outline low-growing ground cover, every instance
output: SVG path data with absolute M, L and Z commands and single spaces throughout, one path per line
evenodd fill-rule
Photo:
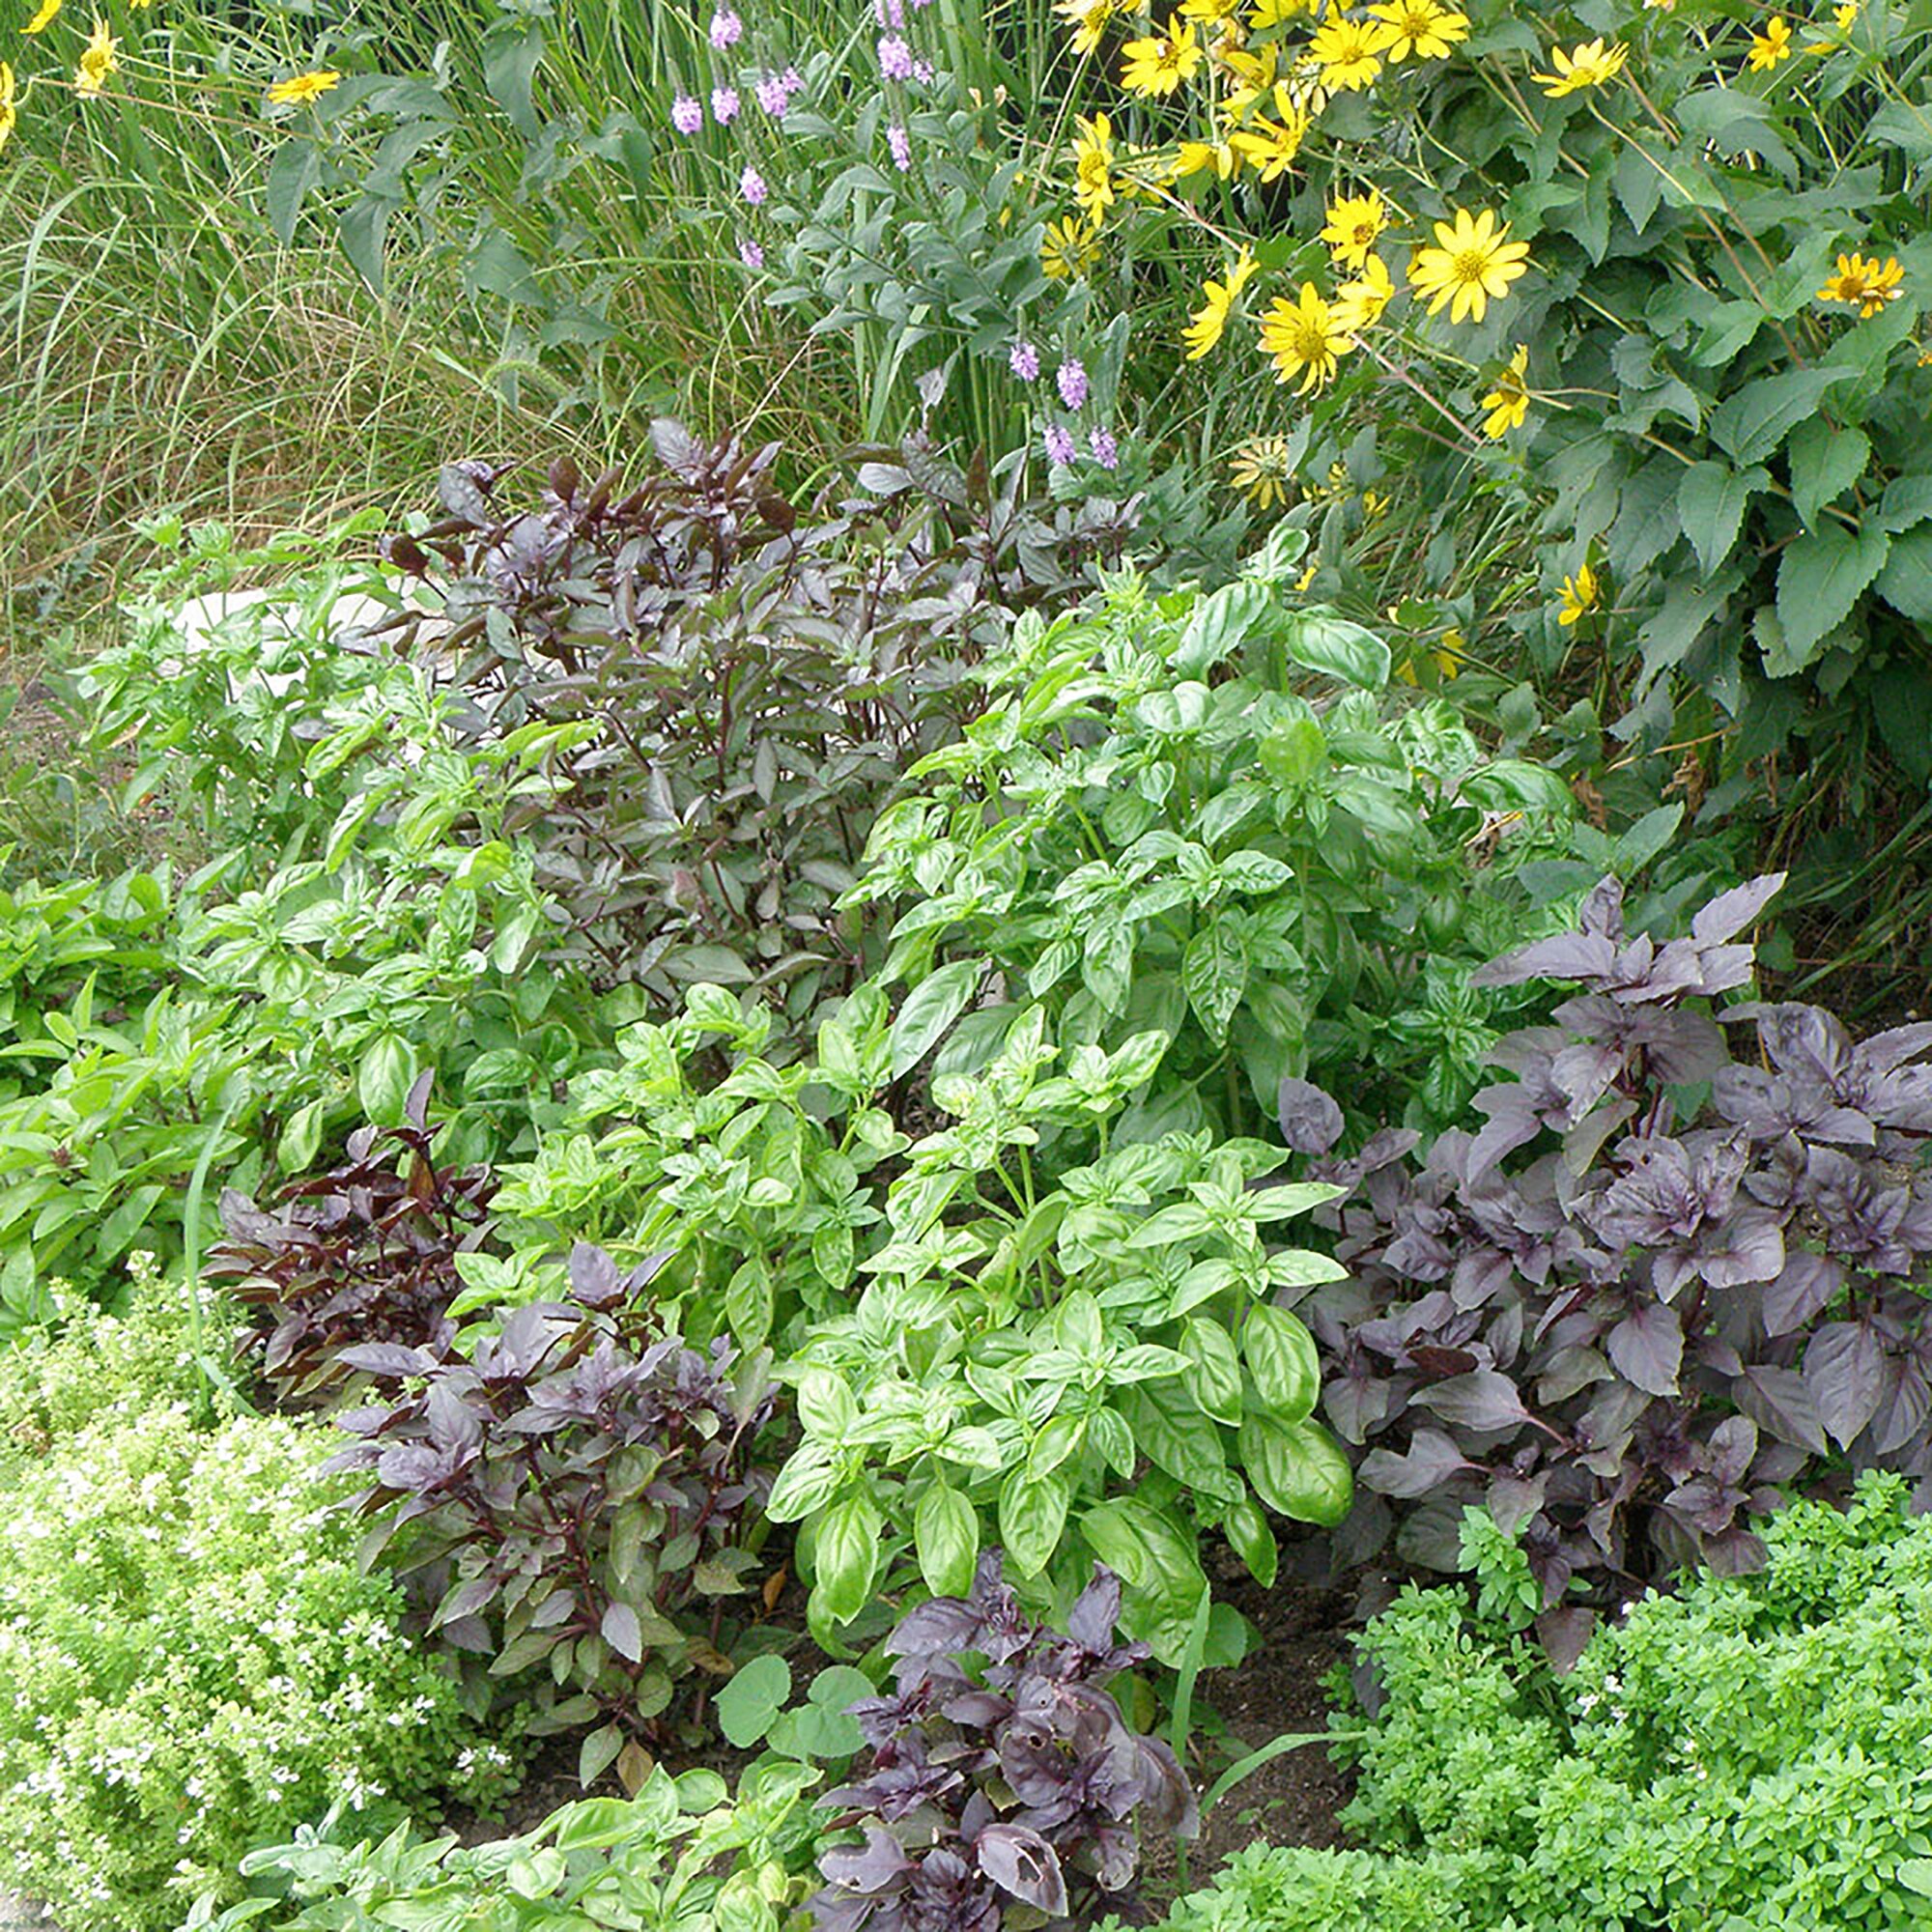
M 72 1932 L 260 1926 L 585 1932 L 1060 1932 L 1060 1928 L 1893 1926 L 1932 1920 L 1932 1845 L 1918 1788 L 1932 1707 L 1915 1662 L 1932 1397 L 1921 923 L 1927 772 L 1921 591 L 1926 10 L 1912 0 L 1755 15 L 1731 0 L 1532 13 L 1512 0 L 779 0 L 754 8 L 211 14 L 43 0 L 0 43 L 0 247 L 21 270 L 6 310 L 26 404 L 0 422 L 0 583 L 20 692 L 0 781 L 0 1862 Z

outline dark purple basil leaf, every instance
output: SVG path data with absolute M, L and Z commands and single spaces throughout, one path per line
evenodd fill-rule
M 1083 1648 L 1097 1655 L 1106 1655 L 1114 1648 L 1122 1600 L 1122 1587 L 1118 1576 L 1096 1563 L 1094 1576 L 1068 1613 L 1067 1634 Z
M 1433 1410 L 1443 1422 L 1487 1434 L 1509 1432 L 1531 1420 L 1515 1384 L 1508 1377 L 1494 1371 L 1479 1371 L 1459 1376 L 1416 1391 L 1412 1401 Z
M 916 1867 L 891 1833 L 875 1824 L 865 1826 L 866 1844 L 861 1848 L 832 1847 L 821 1854 L 818 1861 L 820 1872 L 830 1883 L 868 1897 L 899 1888 Z
M 1641 1300 L 1607 1335 L 1605 1346 L 1611 1364 L 1639 1388 L 1652 1395 L 1664 1396 L 1676 1393 L 1684 1348 L 1684 1334 L 1677 1312 L 1666 1304 Z
M 1885 1385 L 1885 1354 L 1867 1322 L 1835 1322 L 1820 1328 L 1806 1344 L 1802 1373 L 1826 1431 L 1843 1447 L 1848 1447 L 1875 1415 Z
M 1723 894 L 1707 903 L 1692 919 L 1692 939 L 1705 947 L 1728 941 L 1754 922 L 1786 881 L 1784 872 L 1767 874 Z
M 567 1264 L 573 1297 L 585 1306 L 595 1309 L 610 1308 L 624 1298 L 624 1283 L 615 1264 L 604 1249 L 581 1240 L 573 1245 Z
M 1598 1614 L 1589 1608 L 1571 1607 L 1545 1610 L 1534 1620 L 1538 1636 L 1557 1676 L 1567 1675 L 1580 1657 L 1597 1628 Z
M 1778 1439 L 1821 1455 L 1827 1451 L 1826 1433 L 1811 1392 L 1804 1378 L 1795 1371 L 1768 1365 L 1749 1365 L 1733 1389 L 1740 1409 Z
M 1843 1266 L 1833 1259 L 1802 1251 L 1788 1253 L 1778 1276 L 1765 1289 L 1761 1309 L 1768 1333 L 1774 1337 L 1791 1333 L 1808 1325 L 1837 1294 L 1845 1279 Z
M 1932 1411 L 1932 1385 L 1918 1361 L 1889 1355 L 1885 1393 L 1871 1422 L 1873 1451 L 1880 1457 L 1893 1457 L 1922 1432 Z
M 1346 1122 L 1341 1108 L 1328 1094 L 1306 1080 L 1288 1076 L 1281 1081 L 1278 1092 L 1278 1114 L 1284 1144 L 1294 1152 L 1315 1155 L 1324 1154 L 1341 1136 Z
M 1756 1426 L 1747 1416 L 1731 1416 L 1717 1426 L 1710 1438 L 1709 1457 L 1711 1472 L 1719 1480 L 1726 1485 L 1740 1486 L 1744 1483 L 1757 1455 L 1759 1435 Z
M 940 1598 L 918 1606 L 902 1618 L 883 1646 L 887 1655 L 918 1658 L 975 1649 L 984 1622 L 981 1612 L 971 1604 L 960 1599 Z
M 1038 1833 L 1018 1825 L 993 1824 L 980 1833 L 973 1848 L 981 1871 L 1014 1898 L 1056 1918 L 1069 1909 L 1065 1877 L 1053 1847 Z
M 438 1357 L 427 1350 L 385 1343 L 373 1343 L 340 1350 L 335 1358 L 345 1367 L 376 1377 L 400 1379 L 424 1377 L 435 1367 Z
M 1358 1473 L 1367 1486 L 1382 1493 L 1406 1498 L 1422 1497 L 1439 1489 L 1444 1483 L 1471 1466 L 1452 1438 L 1438 1431 L 1424 1428 L 1416 1430 L 1406 1453 L 1399 1456 L 1385 1449 L 1376 1449 L 1364 1458 Z

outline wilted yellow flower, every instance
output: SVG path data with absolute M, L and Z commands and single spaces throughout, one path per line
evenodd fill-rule
M 1390 507 L 1392 499 L 1388 495 L 1373 489 L 1364 490 L 1362 497 L 1362 509 L 1364 525 L 1369 525 L 1380 520 Z
M 1858 306 L 1862 319 L 1876 315 L 1900 295 L 1903 270 L 1896 258 L 1889 255 L 1884 262 L 1856 253 L 1838 256 L 1835 271 L 1817 292 L 1817 299 Z
M 1507 296 L 1510 283 L 1527 270 L 1528 244 L 1507 241 L 1507 224 L 1497 230 L 1492 211 L 1472 218 L 1467 210 L 1457 210 L 1454 221 L 1433 224 L 1437 245 L 1419 249 L 1411 266 L 1410 280 L 1417 293 L 1427 298 L 1428 312 L 1433 315 L 1451 302 L 1451 322 L 1483 321 L 1489 299 Z
M 1236 262 L 1229 268 L 1224 280 L 1207 279 L 1203 287 L 1203 305 L 1193 315 L 1182 334 L 1189 361 L 1203 358 L 1219 343 L 1234 302 L 1257 269 L 1251 249 L 1244 244 Z
M 1762 32 L 1754 35 L 1747 56 L 1747 66 L 1752 71 L 1767 71 L 1791 54 L 1791 29 L 1781 15 L 1774 15 L 1767 22 Z
M 1300 150 L 1310 126 L 1309 116 L 1297 110 L 1292 110 L 1281 122 L 1258 119 L 1253 127 L 1232 136 L 1232 142 L 1258 172 L 1262 183 L 1271 183 L 1290 168 Z
M 116 43 L 104 21 L 97 14 L 89 41 L 81 55 L 73 85 L 77 94 L 88 99 L 97 96 L 103 90 L 106 79 L 117 69 Z
M 1857 20 L 1860 11 L 1859 0 L 1845 0 L 1845 4 L 1834 6 L 1833 14 L 1833 31 L 1809 43 L 1807 51 L 1824 51 L 1843 43 Z
M 1090 119 L 1083 117 L 1078 120 L 1079 134 L 1074 145 L 1075 166 L 1074 199 L 1095 227 L 1099 225 L 1105 211 L 1116 199 L 1112 171 L 1113 150 L 1110 119 L 1105 113 L 1097 112 Z
M 1550 58 L 1556 72 L 1532 74 L 1548 97 L 1556 98 L 1602 84 L 1614 77 L 1624 68 L 1628 55 L 1628 46 L 1621 43 L 1606 47 L 1604 39 L 1578 43 L 1568 55 L 1559 47 L 1552 48 Z
M 1129 43 L 1123 50 L 1123 67 L 1120 82 L 1126 90 L 1146 98 L 1169 96 L 1189 79 L 1199 68 L 1205 56 L 1192 24 L 1171 15 L 1166 33 Z
M 1288 440 L 1279 436 L 1252 437 L 1235 448 L 1230 465 L 1230 478 L 1234 487 L 1247 497 L 1256 508 L 1265 510 L 1275 503 L 1287 503 L 1293 469 L 1293 449 Z
M 1312 283 L 1304 283 L 1295 303 L 1277 297 L 1264 317 L 1261 331 L 1261 349 L 1274 360 L 1279 384 L 1299 376 L 1298 392 L 1305 395 L 1320 389 L 1335 375 L 1339 359 L 1353 346 L 1348 331 L 1338 324 L 1331 306 Z
M 1579 566 L 1574 577 L 1565 577 L 1561 588 L 1561 605 L 1558 614 L 1559 626 L 1574 627 L 1582 616 L 1599 605 L 1601 594 L 1601 582 L 1586 562 Z
M 1364 195 L 1339 195 L 1326 209 L 1326 221 L 1318 238 L 1327 244 L 1336 263 L 1347 268 L 1362 268 L 1376 242 L 1387 226 L 1388 209 L 1378 190 L 1372 188 Z
M 1408 58 L 1429 59 L 1446 57 L 1454 44 L 1467 39 L 1470 29 L 1466 15 L 1439 5 L 1437 0 L 1388 0 L 1388 4 L 1370 7 L 1371 15 L 1385 25 L 1390 36 L 1383 56 L 1390 64 L 1398 64 Z
M 1085 56 L 1094 51 L 1118 9 L 1116 0 L 1056 0 L 1056 10 L 1072 29 L 1072 46 L 1078 55 Z
M 1498 374 L 1492 391 L 1483 398 L 1481 406 L 1490 412 L 1484 423 L 1484 433 L 1492 440 L 1499 440 L 1525 420 L 1529 400 L 1526 379 L 1527 345 L 1518 344 L 1510 360 Z
M 341 79 L 340 73 L 333 71 L 319 71 L 294 76 L 274 84 L 269 89 L 268 99 L 274 104 L 301 104 L 311 102 L 337 86 Z
M 1396 292 L 1389 270 L 1380 256 L 1371 254 L 1363 265 L 1359 276 L 1343 284 L 1339 290 L 1334 306 L 1337 324 L 1353 336 L 1377 324 Z
M 1181 0 L 1179 11 L 1183 16 L 1208 24 L 1215 23 L 1226 19 L 1236 12 L 1240 0 Z
M 1320 68 L 1321 80 L 1328 88 L 1353 92 L 1371 85 L 1381 69 L 1381 52 L 1392 44 L 1390 31 L 1386 25 L 1331 16 L 1311 38 L 1308 52 Z
M 1262 30 L 1315 12 L 1317 0 L 1255 0 L 1250 21 L 1257 30 Z
M 60 13 L 63 0 L 41 0 L 41 4 L 22 31 L 28 35 L 39 35 Z
M 1047 223 L 1040 244 L 1041 270 L 1051 279 L 1071 279 L 1089 271 L 1099 260 L 1098 228 L 1075 216 L 1068 216 Z
M 15 102 L 15 76 L 10 64 L 0 60 L 0 150 L 4 148 L 15 126 L 17 117 Z

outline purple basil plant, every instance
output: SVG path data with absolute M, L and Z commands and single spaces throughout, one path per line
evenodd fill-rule
M 1688 1560 L 1739 1571 L 1762 1560 L 1747 1520 L 1785 1494 L 1880 1464 L 1932 1479 L 1932 1345 L 1925 1295 L 1932 1264 L 1932 1176 L 1917 1165 L 1932 1124 L 1932 1025 L 1904 1025 L 1858 1044 L 1832 1015 L 1810 1005 L 1716 1002 L 1750 982 L 1754 952 L 1741 939 L 1781 884 L 1781 874 L 1723 894 L 1695 916 L 1690 936 L 1665 943 L 1626 933 L 1617 881 L 1596 888 L 1575 932 L 1539 942 L 1481 970 L 1490 985 L 1559 979 L 1581 988 L 1551 1019 L 1505 1037 L 1491 1057 L 1509 1076 L 1476 1095 L 1477 1129 L 1443 1133 L 1421 1157 L 1414 1133 L 1380 1130 L 1350 1159 L 1332 1157 L 1344 1118 L 1330 1097 L 1298 1081 L 1283 1088 L 1286 1141 L 1351 1193 L 1325 1212 L 1352 1279 L 1302 1296 L 1299 1309 L 1321 1345 L 1327 1418 L 1357 1452 L 1360 1504 L 1344 1533 L 1344 1556 L 1371 1555 L 1392 1534 L 1409 1560 L 1453 1570 L 1462 1509 L 1481 1503 L 1520 1538 L 1545 1592 L 1545 1637 L 1559 1654 L 1586 1633 L 1586 1613 L 1560 1607 L 1575 1578 L 1611 1599 Z
M 1064 1636 L 1030 1620 L 1001 1578 L 1001 1551 L 983 1552 L 970 1597 L 929 1600 L 903 1618 L 886 1647 L 897 1659 L 892 1690 L 851 1707 L 871 1754 L 861 1775 L 823 1801 L 845 1808 L 838 1824 L 863 1831 L 864 1844 L 828 1849 L 819 1860 L 826 1886 L 810 1902 L 818 1932 L 999 1932 L 1003 1925 L 1075 1927 L 1132 1905 L 1142 1827 L 1189 1837 L 1199 1830 L 1195 1798 L 1170 1749 L 1128 1729 L 1114 1699 L 1095 1684 L 1149 1654 L 1142 1645 L 1118 1641 L 1119 1580 L 1101 1568 L 1074 1605 Z
M 537 1706 L 533 1732 L 585 1731 L 579 1772 L 586 1784 L 616 1759 L 620 1774 L 649 1770 L 643 1750 L 671 1737 L 677 1683 L 694 1669 L 729 1670 L 719 1647 L 730 1600 L 753 1591 L 770 1473 L 753 1461 L 753 1445 L 772 1407 L 768 1354 L 739 1357 L 724 1337 L 704 1353 L 658 1332 L 643 1293 L 655 1263 L 622 1272 L 604 1251 L 580 1243 L 570 1259 L 574 1303 L 519 1307 L 468 1356 L 376 1343 L 344 1351 L 344 1364 L 389 1386 L 390 1401 L 337 1417 L 356 1441 L 324 1466 L 373 1472 L 356 1505 L 382 1520 L 372 1541 L 437 1601 L 429 1629 Z

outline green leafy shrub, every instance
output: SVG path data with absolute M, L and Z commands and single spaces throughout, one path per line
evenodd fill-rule
M 983 478 L 968 479 L 917 443 L 861 471 L 867 493 L 796 508 L 770 480 L 779 447 L 702 442 L 673 421 L 652 426 L 658 467 L 627 486 L 616 469 L 588 481 L 566 460 L 554 465 L 540 507 L 521 510 L 495 499 L 501 471 L 484 463 L 454 463 L 440 476 L 441 520 L 385 544 L 388 558 L 416 577 L 436 616 L 400 619 L 450 662 L 461 696 L 451 719 L 465 746 L 516 748 L 549 731 L 553 785 L 526 796 L 504 820 L 535 852 L 537 881 L 566 915 L 548 951 L 603 982 L 635 981 L 660 1006 L 695 980 L 759 984 L 799 1023 L 821 996 L 849 987 L 860 961 L 857 928 L 835 915 L 880 801 L 906 762 L 952 733 L 972 662 L 1006 627 L 1005 603 L 1076 585 L 1087 557 L 1117 554 L 1123 532 L 1092 524 L 1056 530 Z
M 258 1923 L 276 1932 L 379 1932 L 401 1925 L 434 1932 L 793 1932 L 817 1833 L 803 1799 L 818 1774 L 801 1765 L 769 1764 L 749 1771 L 733 1795 L 716 1773 L 697 1769 L 674 1777 L 659 1767 L 633 1800 L 592 1799 L 565 1806 L 522 1836 L 468 1847 L 401 1828 L 380 1841 L 357 1837 L 338 1804 L 318 1826 L 302 1828 L 292 1841 L 255 1851 L 242 1864 L 259 1894 L 215 1916 L 204 1899 L 187 1925 L 224 1932 Z
M 780 1521 L 797 1520 L 814 1627 L 827 1642 L 902 1582 L 962 1591 L 982 1546 L 1003 1544 L 1013 1578 L 1035 1599 L 1070 1602 L 1099 1559 L 1125 1584 L 1124 1627 L 1173 1662 L 1208 1587 L 1197 1548 L 1202 1528 L 1217 1526 L 1264 1583 L 1278 1557 L 1265 1511 L 1331 1523 L 1350 1501 L 1347 1463 L 1311 1414 L 1318 1391 L 1310 1335 L 1267 1295 L 1337 1274 L 1323 1258 L 1269 1245 L 1274 1226 L 1331 1197 L 1326 1186 L 1256 1187 L 1286 1156 L 1259 1140 L 1215 1144 L 1205 1130 L 1123 1143 L 1119 1129 L 1138 1099 L 1164 1079 L 1165 1036 L 1148 1030 L 1106 1049 L 1056 1044 L 1040 1007 L 997 1010 L 982 1063 L 901 1102 L 896 1094 L 974 990 L 983 969 L 961 960 L 893 1009 L 877 982 L 864 984 L 818 1027 L 812 1058 L 780 1068 L 765 1054 L 770 1021 L 714 986 L 692 987 L 683 1018 L 625 1035 L 620 1068 L 584 1077 L 570 1119 L 596 1126 L 507 1180 L 495 1202 L 513 1258 L 463 1257 L 468 1288 L 452 1313 L 555 1291 L 572 1216 L 590 1210 L 618 1261 L 647 1266 L 653 1293 L 698 1339 L 726 1326 L 747 1344 L 771 1338 L 797 1391 L 804 1438 L 778 1477 L 768 1507 Z
M 0 1505 L 0 1535 L 9 1556 L 0 1586 L 0 1853 L 15 1882 L 49 1903 L 71 1932 L 168 1932 L 199 1891 L 236 1896 L 235 1863 L 252 1845 L 339 1796 L 375 1820 L 441 1788 L 486 1804 L 504 1790 L 516 1761 L 462 1715 L 455 1676 L 403 1642 L 397 1586 L 357 1567 L 355 1526 L 314 1485 L 328 1436 L 281 1420 L 243 1418 L 203 1434 L 181 1405 L 143 1405 L 132 1417 L 109 1413 L 18 1466 Z
M 881 815 L 849 903 L 902 906 L 881 973 L 945 1011 L 940 1069 L 967 1069 L 1018 1004 L 1042 1002 L 1062 1048 L 1111 1047 L 1150 1030 L 1167 1040 L 1160 1083 L 1125 1125 L 1136 1136 L 1204 1126 L 1237 1135 L 1271 1118 L 1281 1078 L 1333 1066 L 1357 1096 L 1402 1095 L 1424 1122 L 1445 1120 L 1464 1103 L 1493 1035 L 1489 1001 L 1468 986 L 1468 969 L 1542 924 L 1522 868 L 1577 849 L 1569 789 L 1549 770 L 1492 754 L 1448 703 L 1389 698 L 1390 649 L 1378 637 L 1321 607 L 1298 608 L 1277 590 L 1304 538 L 1293 532 L 1259 559 L 1251 576 L 1213 592 L 1155 595 L 1132 577 L 1116 577 L 1104 601 L 1046 622 L 1029 618 L 984 669 L 997 700 L 951 746 L 911 768 L 916 791 Z M 967 975 L 982 959 L 1000 975 L 1004 990 L 965 1017 Z
M 1596 1634 L 1566 1677 L 1504 1620 L 1471 1622 L 1462 1590 L 1409 1590 L 1369 1629 L 1362 1647 L 1379 1687 L 1369 1708 L 1343 1720 L 1360 1739 L 1334 1747 L 1360 1760 L 1360 1789 L 1343 1818 L 1376 1853 L 1250 1852 L 1212 1891 L 1175 1914 L 1176 1932 L 1316 1932 L 1343 1883 L 1366 1882 L 1368 1897 L 1406 1900 L 1381 1926 L 1536 1927 L 1536 1932 L 1685 1932 L 1711 1925 L 1749 1932 L 1882 1932 L 1932 1922 L 1932 1793 L 1922 1776 L 1932 1715 L 1932 1681 L 1919 1634 L 1932 1607 L 1932 1520 L 1910 1515 L 1904 1479 L 1875 1473 L 1862 1477 L 1846 1510 L 1802 1502 L 1762 1524 L 1768 1565 L 1753 1577 L 1697 1577 L 1679 1596 L 1648 1595 Z M 1428 1885 L 1437 1889 L 1439 1918 L 1419 1917 Z

